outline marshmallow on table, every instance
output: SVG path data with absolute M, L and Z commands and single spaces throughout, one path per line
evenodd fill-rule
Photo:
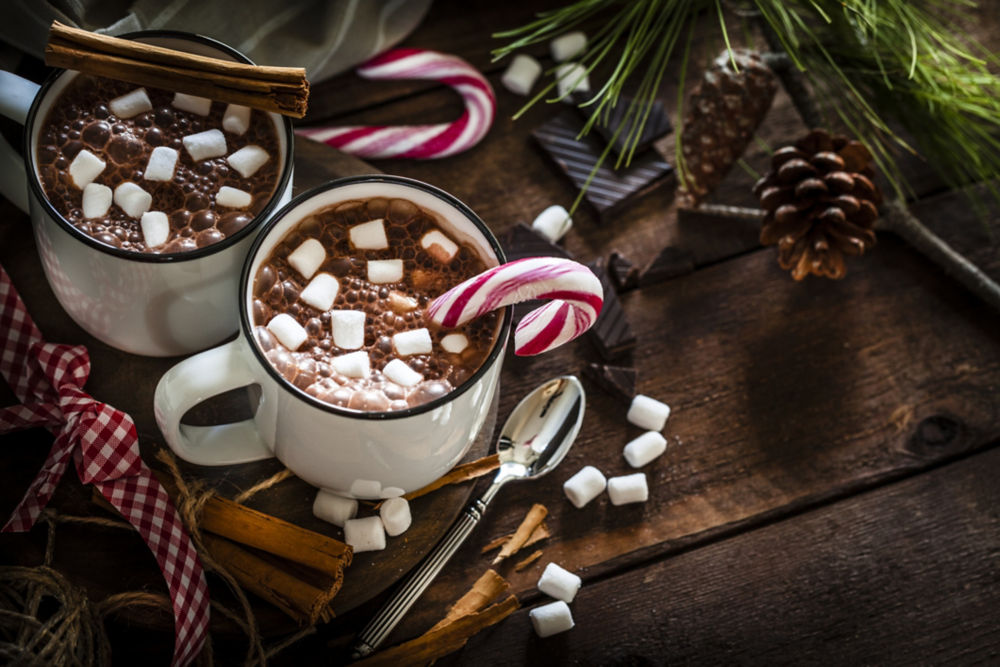
M 556 62 L 564 62 L 582 54 L 585 50 L 587 45 L 587 39 L 585 33 L 578 31 L 574 31 L 560 36 L 554 39 L 550 43 L 550 51 L 553 58 Z
M 569 607 L 565 601 L 558 600 L 551 603 L 537 607 L 529 611 L 529 618 L 538 637 L 543 638 L 566 631 L 574 627 L 574 622 Z
M 113 198 L 112 190 L 107 186 L 90 182 L 83 190 L 82 201 L 82 212 L 84 218 L 94 218 L 104 216 L 110 208 Z
M 278 340 L 283 346 L 290 350 L 294 351 L 306 341 L 308 337 L 306 330 L 302 327 L 294 317 L 286 313 L 281 313 L 272 318 L 268 323 L 266 327 Z
M 645 502 L 648 498 L 648 487 L 645 473 L 636 473 L 631 475 L 609 478 L 607 484 L 607 489 L 610 500 L 613 505 L 620 505 L 639 502 Z
M 240 135 L 244 134 L 249 128 L 250 116 L 251 111 L 249 107 L 233 104 L 229 104 L 224 112 L 222 122 L 222 126 L 224 130 L 233 134 Z
M 333 336 L 333 341 L 336 346 L 343 349 L 360 349 L 364 344 L 366 312 L 354 310 L 330 310 L 331 329 Z
M 463 333 L 452 333 L 443 337 L 440 343 L 442 349 L 453 354 L 459 354 L 466 349 L 469 343 L 468 339 Z
M 578 508 L 582 508 L 605 490 L 607 483 L 605 476 L 596 468 L 592 466 L 585 466 L 563 484 L 564 493 L 573 505 Z
M 418 354 L 428 354 L 432 352 L 433 348 L 433 344 L 428 329 L 424 328 L 401 332 L 394 334 L 392 338 L 393 347 L 398 354 L 402 356 L 408 356 Z
M 577 63 L 565 63 L 556 68 L 557 87 L 559 95 L 562 99 L 574 92 L 590 93 L 590 86 L 586 68 Z
M 549 562 L 537 583 L 538 590 L 552 597 L 567 603 L 572 602 L 582 583 L 581 577 L 563 568 L 554 562 Z
M 114 203 L 120 207 L 126 214 L 133 218 L 140 218 L 142 214 L 149 210 L 152 202 L 152 196 L 139 186 L 132 182 L 126 181 L 117 186 L 114 191 L 113 198 Z
M 251 176 L 271 158 L 266 150 L 256 145 L 248 145 L 227 156 L 227 163 L 232 167 L 244 178 L 248 178 Z
M 352 547 L 355 553 L 382 550 L 386 547 L 385 529 L 382 520 L 377 515 L 363 518 L 346 520 L 343 527 L 346 543 Z
M 390 260 L 369 260 L 367 263 L 367 275 L 369 281 L 376 284 L 391 283 L 400 281 L 403 276 L 403 261 L 400 259 L 392 259 Z
M 564 207 L 558 205 L 554 205 L 547 208 L 540 213 L 531 224 L 532 228 L 553 242 L 559 241 L 569 230 L 572 226 L 572 220 L 568 212 Z
M 657 431 L 649 431 L 630 441 L 624 448 L 623 453 L 628 463 L 634 468 L 642 467 L 664 453 L 667 443 L 666 439 Z
M 311 278 L 326 258 L 326 252 L 322 244 L 317 239 L 308 239 L 303 242 L 292 252 L 288 255 L 287 259 L 288 263 L 306 279 Z
M 108 106 L 112 114 L 120 118 L 125 119 L 130 118 L 138 114 L 152 109 L 152 104 L 144 88 L 139 88 L 132 91 L 110 101 Z
M 227 151 L 227 147 L 224 134 L 219 129 L 212 129 L 183 137 L 182 142 L 192 159 L 196 162 L 225 155 Z
M 421 246 L 435 259 L 443 263 L 447 263 L 451 261 L 458 251 L 458 247 L 455 242 L 440 231 L 435 229 L 424 235 L 421 239 Z
M 414 370 L 402 360 L 398 359 L 393 359 L 385 365 L 382 372 L 385 377 L 399 385 L 406 387 L 410 387 L 419 383 L 424 378 L 421 374 Z
M 207 116 L 210 112 L 212 101 L 211 99 L 177 92 L 174 96 L 172 104 L 175 108 L 202 116 Z
M 385 231 L 383 219 L 377 219 L 353 226 L 349 230 L 349 238 L 352 245 L 358 249 L 385 249 L 389 247 L 388 240 Z
M 318 273 L 312 279 L 302 291 L 299 298 L 305 303 L 319 310 L 324 311 L 329 310 L 332 306 L 335 300 L 339 290 L 339 282 L 336 277 L 328 273 Z
M 98 176 L 102 173 L 106 166 L 106 162 L 100 159 L 98 156 L 86 149 L 82 149 L 71 162 L 68 169 L 70 175 L 75 185 L 82 190 Z
M 524 96 L 528 95 L 542 70 L 541 65 L 531 56 L 519 54 L 512 59 L 501 79 L 502 85 L 513 93 Z
M 347 521 L 356 517 L 358 508 L 358 501 L 325 491 L 319 491 L 316 496 L 313 506 L 313 514 L 318 518 L 329 523 L 342 527 Z
M 348 377 L 359 378 L 367 377 L 370 373 L 370 361 L 368 353 L 362 349 L 361 351 L 353 352 L 338 356 L 331 360 L 331 365 L 336 372 Z
M 144 173 L 144 179 L 154 181 L 170 181 L 173 177 L 179 154 L 176 149 L 164 146 L 157 146 L 152 151 L 148 160 Z
M 379 510 L 379 516 L 384 526 L 385 532 L 390 536 L 396 536 L 401 534 L 407 530 L 410 526 L 412 521 L 410 509 L 407 500 L 401 497 L 395 497 L 383 501 Z
M 626 416 L 627 421 L 642 428 L 653 431 L 662 431 L 670 414 L 669 406 L 651 397 L 639 394 L 634 397 Z
M 149 211 L 142 214 L 140 221 L 140 226 L 144 241 L 147 247 L 154 248 L 165 243 L 169 236 L 170 228 L 169 220 L 164 212 L 156 211 Z
M 252 194 L 229 186 L 221 186 L 215 197 L 216 204 L 222 207 L 233 208 L 248 208 L 252 202 Z

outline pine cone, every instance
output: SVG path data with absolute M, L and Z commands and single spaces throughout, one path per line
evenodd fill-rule
M 779 149 L 773 154 L 771 170 L 754 186 L 754 192 L 766 212 L 760 237 L 763 245 L 777 244 L 779 265 L 792 273 L 794 280 L 801 280 L 809 274 L 839 279 L 846 274 L 844 255 L 860 255 L 876 243 L 873 228 L 882 194 L 873 182 L 872 155 L 862 143 L 840 136 L 832 136 L 824 130 L 814 130 L 793 145 Z
M 706 72 L 692 94 L 681 135 L 683 157 L 682 182 L 678 194 L 680 205 L 691 208 L 697 205 L 718 185 L 743 153 L 769 109 L 777 89 L 776 78 L 757 53 L 739 49 L 732 52 L 724 51 Z M 739 71 L 732 70 L 734 59 Z

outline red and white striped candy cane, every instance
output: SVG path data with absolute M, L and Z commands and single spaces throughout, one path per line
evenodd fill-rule
M 572 260 L 548 257 L 531 257 L 497 266 L 467 280 L 435 299 L 425 313 L 431 321 L 446 328 L 454 328 L 495 309 L 534 299 L 553 299 L 548 303 L 532 311 L 523 318 L 515 330 L 515 355 L 526 356 L 540 354 L 572 340 L 586 331 L 596 320 L 603 303 L 603 290 L 601 282 L 588 268 Z
M 477 144 L 487 133 L 493 122 L 496 110 L 496 99 L 493 89 L 483 75 L 461 58 L 434 51 L 419 49 L 394 49 L 373 58 L 357 69 L 357 74 L 370 79 L 431 79 L 451 87 L 463 98 L 465 112 L 455 122 L 426 125 L 316 127 L 300 128 L 297 133 L 359 157 L 376 159 L 395 158 L 433 159 L 449 156 L 466 150 Z

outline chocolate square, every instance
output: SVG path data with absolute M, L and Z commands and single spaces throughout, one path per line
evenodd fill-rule
M 633 98 L 622 96 L 616 105 L 608 110 L 606 116 L 603 110 L 594 124 L 594 128 L 618 156 L 627 151 L 628 138 L 637 122 L 645 113 L 645 106 L 640 107 L 626 122 L 625 117 Z M 650 147 L 654 141 L 670 133 L 673 128 L 661 102 L 657 100 L 653 103 L 639 137 L 635 150 L 636 155 Z M 596 105 L 577 107 L 588 119 L 596 113 Z
M 636 368 L 595 363 L 588 363 L 583 370 L 583 375 L 592 381 L 599 387 L 615 398 L 626 404 L 630 404 L 636 394 L 637 372 Z
M 618 251 L 613 251 L 609 256 L 607 268 L 619 291 L 626 291 L 639 286 L 639 269 L 628 258 Z
M 605 267 L 603 258 L 587 265 L 601 281 L 604 292 L 604 301 L 602 309 L 596 321 L 587 333 L 590 339 L 595 345 L 598 351 L 604 359 L 611 360 L 629 351 L 635 346 L 636 338 Z

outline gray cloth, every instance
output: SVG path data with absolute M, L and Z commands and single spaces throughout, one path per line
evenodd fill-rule
M 305 67 L 309 79 L 315 82 L 343 71 L 394 45 L 415 28 L 428 10 L 432 0 L 0 0 L 0 40 L 42 59 L 50 24 L 54 19 L 69 25 L 114 35 L 139 30 L 170 29 L 198 33 L 218 40 L 241 51 L 256 63 L 264 65 Z

